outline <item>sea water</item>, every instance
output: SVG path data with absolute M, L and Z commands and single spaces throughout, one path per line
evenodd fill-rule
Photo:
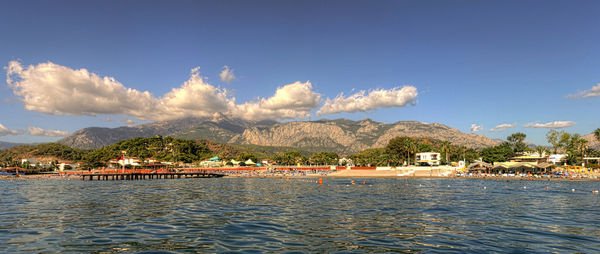
M 321 186 L 315 178 L 241 178 L 201 179 L 195 178 L 128 181 L 93 181 L 48 179 L 0 181 L 0 253 L 27 252 L 70 253 L 91 252 L 101 253 L 170 252 L 176 253 L 199 252 L 457 252 L 600 252 L 600 196 L 591 191 L 600 189 L 599 182 L 489 180 L 459 179 L 393 179 L 325 178 Z

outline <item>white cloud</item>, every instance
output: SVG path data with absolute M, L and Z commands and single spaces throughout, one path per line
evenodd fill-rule
M 311 110 L 319 106 L 322 97 L 319 93 L 312 91 L 312 84 L 308 81 L 303 83 L 298 81 L 294 83 L 286 85 L 277 89 L 275 93 L 272 97 L 266 99 L 262 97 L 255 102 L 249 102 L 235 106 L 232 114 L 237 117 L 256 120 L 275 119 L 309 118 Z
M 85 115 L 108 114 L 125 114 L 143 118 L 148 111 L 152 112 L 157 100 L 148 92 L 143 92 L 133 89 L 127 88 L 111 77 L 101 77 L 84 69 L 75 70 L 49 62 L 39 64 L 35 66 L 31 65 L 24 68 L 18 61 L 11 61 L 6 68 L 7 74 L 7 82 L 17 96 L 21 96 L 27 110 L 31 110 L 49 114 Z
M 229 96 L 229 92 L 225 89 L 216 87 L 206 82 L 198 72 L 199 68 L 192 68 L 190 78 L 180 86 L 158 98 L 149 92 L 128 88 L 112 77 L 101 77 L 84 69 L 76 70 L 49 62 L 23 67 L 18 61 L 11 61 L 5 69 L 7 74 L 7 84 L 12 88 L 15 95 L 19 96 L 28 110 L 57 115 L 89 115 L 108 114 L 132 116 L 140 120 L 167 120 L 188 117 L 208 117 L 218 113 L 256 120 L 261 119 L 279 119 L 306 118 L 310 116 L 310 111 L 318 106 L 321 101 L 321 95 L 313 91 L 310 82 L 298 82 L 278 88 L 274 96 L 266 99 L 261 97 L 255 102 L 249 102 L 235 105 L 235 98 Z M 231 71 L 228 67 L 224 67 L 227 72 Z M 229 78 L 234 77 L 232 71 Z
M 502 124 L 498 125 L 495 127 L 489 130 L 491 132 L 500 131 L 502 130 L 516 127 L 516 124 L 510 124 L 504 123 L 506 124 Z
M 576 125 L 576 123 L 572 121 L 553 121 L 555 122 L 541 123 L 528 123 L 524 125 L 524 127 L 533 128 L 554 128 L 552 129 L 559 128 L 563 128 L 570 127 Z
M 232 99 L 228 99 L 226 91 L 205 83 L 203 79 L 198 73 L 198 68 L 193 68 L 191 77 L 179 88 L 175 88 L 161 98 L 156 98 L 149 92 L 127 88 L 122 84 L 111 77 L 101 77 L 84 69 L 76 70 L 49 62 L 24 67 L 18 62 L 12 60 L 6 68 L 8 85 L 12 88 L 15 94 L 21 97 L 26 109 L 48 114 L 85 115 L 110 114 L 119 114 L 132 116 L 142 120 L 165 120 L 189 116 L 209 116 L 216 112 L 227 112 Z
M 9 129 L 3 125 L 1 123 L 0 126 L 0 136 L 15 135 L 19 135 L 24 133 L 24 131 L 20 130 L 13 130 Z
M 163 120 L 194 116 L 199 117 L 211 116 L 215 113 L 226 113 L 230 111 L 234 105 L 235 99 L 228 97 L 228 91 L 224 89 L 218 88 L 204 81 L 203 77 L 199 75 L 197 67 L 191 70 L 191 77 L 179 88 L 175 88 L 163 96 L 159 101 L 159 107 L 157 113 L 151 119 L 156 119 Z
M 600 96 L 600 83 L 598 83 L 598 84 L 592 87 L 591 89 L 582 91 L 577 94 L 567 95 L 568 98 L 583 98 L 596 97 Z
M 471 132 L 478 132 L 482 130 L 482 126 L 481 125 L 471 124 Z
M 31 126 L 27 128 L 30 135 L 35 136 L 55 137 L 64 137 L 69 135 L 69 131 L 53 130 L 47 130 L 37 127 Z
M 129 119 L 124 119 L 123 122 L 129 125 L 132 125 L 137 123 L 136 121 Z
M 231 68 L 225 65 L 223 68 L 223 69 L 219 75 L 222 81 L 228 83 L 232 82 L 236 77 L 233 72 L 233 69 L 229 69 Z
M 372 110 L 383 107 L 402 107 L 411 104 L 416 104 L 415 100 L 418 94 L 417 88 L 413 86 L 403 86 L 402 88 L 396 87 L 389 90 L 382 89 L 378 90 L 372 90 L 367 95 L 366 91 L 362 90 L 348 97 L 344 97 L 342 93 L 333 99 L 327 99 L 322 107 L 317 111 L 317 115 L 334 114 L 344 112 L 355 112 Z

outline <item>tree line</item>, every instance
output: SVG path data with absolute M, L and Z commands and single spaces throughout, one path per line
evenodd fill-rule
M 416 161 L 415 154 L 422 152 L 440 152 L 440 164 L 448 164 L 453 161 L 463 160 L 469 163 L 481 158 L 484 162 L 493 162 L 508 161 L 511 157 L 528 152 L 537 152 L 538 154 L 561 153 L 567 154 L 566 162 L 572 165 L 579 165 L 585 156 L 600 156 L 600 151 L 589 148 L 588 141 L 578 134 L 571 134 L 564 131 L 550 130 L 545 136 L 551 147 L 537 146 L 530 146 L 525 142 L 526 134 L 518 132 L 509 136 L 501 144 L 479 150 L 455 145 L 449 142 L 430 138 L 396 137 L 390 140 L 386 146 L 381 148 L 371 148 L 346 156 L 357 166 L 384 166 L 415 165 Z M 105 166 L 107 162 L 120 156 L 122 151 L 126 151 L 127 156 L 143 159 L 152 157 L 159 161 L 194 163 L 218 155 L 215 151 L 210 150 L 206 142 L 177 139 L 170 137 L 155 136 L 153 137 L 141 137 L 124 140 L 112 145 L 93 150 L 79 150 L 61 144 L 51 143 L 36 145 L 23 145 L 0 151 L 0 166 L 22 166 L 19 158 L 26 156 L 51 156 L 62 160 L 81 161 L 85 162 L 85 167 L 92 168 Z M 255 153 L 249 152 L 229 153 L 221 159 L 244 161 L 250 160 L 257 162 L 267 159 L 279 165 L 338 165 L 341 156 L 333 152 L 322 152 L 310 154 L 296 150 L 291 150 L 273 154 Z M 594 131 L 594 137 L 600 141 L 600 128 Z M 52 162 L 51 167 L 56 167 L 58 160 Z

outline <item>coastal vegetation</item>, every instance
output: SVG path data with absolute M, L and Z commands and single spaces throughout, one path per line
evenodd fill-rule
M 496 162 L 507 161 L 512 157 L 528 152 L 534 152 L 538 154 L 561 153 L 566 154 L 566 164 L 579 165 L 584 161 L 584 157 L 599 156 L 600 152 L 589 147 L 588 141 L 578 134 L 573 134 L 562 131 L 550 130 L 545 137 L 552 147 L 532 146 L 525 142 L 526 134 L 518 132 L 508 136 L 506 140 L 498 145 L 481 149 L 474 149 L 431 138 L 420 138 L 401 136 L 392 138 L 386 146 L 379 148 L 368 148 L 357 153 L 344 155 L 330 151 L 310 152 L 287 147 L 275 147 L 251 145 L 238 145 L 224 144 L 209 140 L 184 140 L 167 136 L 141 137 L 124 140 L 115 144 L 92 150 L 83 150 L 56 143 L 48 143 L 36 145 L 22 145 L 7 149 L 0 150 L 0 166 L 5 167 L 15 166 L 26 167 L 41 167 L 48 170 L 56 169 L 63 161 L 79 162 L 83 168 L 105 167 L 108 161 L 116 159 L 124 153 L 129 157 L 136 157 L 142 160 L 149 158 L 164 162 L 196 163 L 215 156 L 225 160 L 249 161 L 258 162 L 268 160 L 279 165 L 345 165 L 350 161 L 356 166 L 389 166 L 412 165 L 416 163 L 415 154 L 422 152 L 440 152 L 441 165 L 463 160 L 469 163 L 480 159 L 486 162 Z M 45 166 L 34 165 L 22 159 L 35 158 L 39 161 L 46 161 Z M 600 128 L 594 131 L 594 137 L 600 141 Z

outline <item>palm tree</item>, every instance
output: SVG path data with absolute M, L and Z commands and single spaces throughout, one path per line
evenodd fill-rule
M 588 147 L 587 143 L 589 142 L 587 140 L 582 138 L 579 138 L 575 140 L 575 145 L 577 150 L 581 153 L 582 161 L 583 163 L 584 161 L 584 157 L 585 151 Z
M 541 158 L 543 155 L 547 150 L 545 147 L 541 146 L 537 146 L 535 149 L 539 156 Z
M 416 144 L 413 139 L 407 138 L 405 139 L 404 139 L 402 144 L 403 148 L 407 153 L 407 165 L 410 165 L 410 154 L 416 150 Z
M 445 153 L 446 160 L 446 164 L 449 164 L 449 153 L 451 149 L 451 143 L 448 141 L 443 141 L 441 145 L 442 145 L 441 150 L 441 151 Z

